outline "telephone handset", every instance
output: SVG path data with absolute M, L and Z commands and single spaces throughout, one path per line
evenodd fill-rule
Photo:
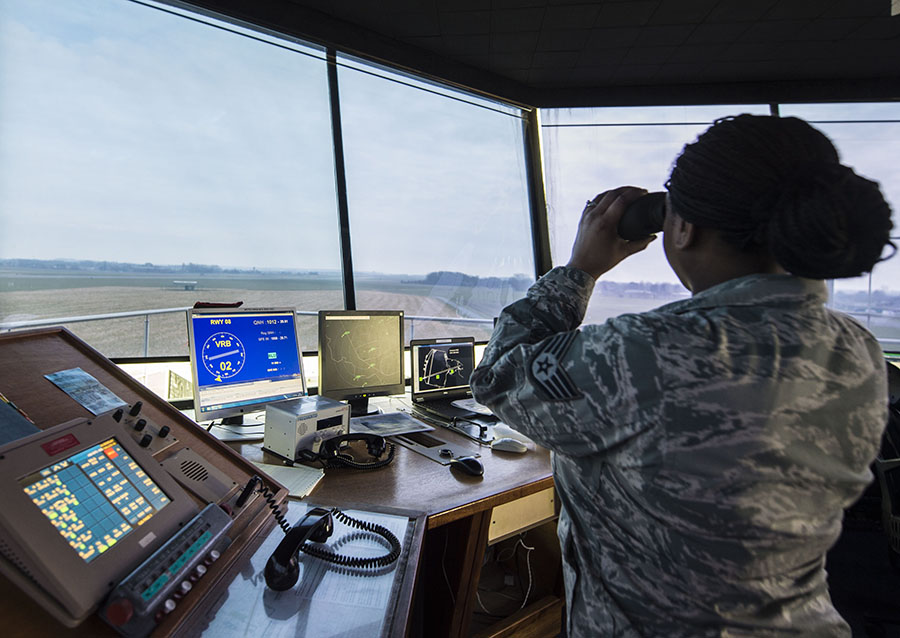
M 383 526 L 351 518 L 337 508 L 327 509 L 316 507 L 309 510 L 300 521 L 292 527 L 288 527 L 282 516 L 276 518 L 286 534 L 268 560 L 264 572 L 267 586 L 276 591 L 284 591 L 291 588 L 297 582 L 299 575 L 299 550 L 324 561 L 347 567 L 364 569 L 385 567 L 396 561 L 401 552 L 400 544 L 395 535 Z M 335 553 L 325 546 L 311 545 L 310 541 L 314 543 L 324 543 L 334 532 L 334 518 L 349 526 L 381 536 L 389 543 L 390 549 L 385 555 L 367 558 L 347 556 Z
M 333 517 L 331 511 L 320 508 L 313 508 L 307 512 L 305 516 L 287 532 L 285 536 L 268 560 L 264 570 L 265 579 L 268 587 L 276 591 L 284 591 L 291 588 L 297 581 L 299 576 L 299 569 L 298 550 L 308 541 L 321 543 L 326 541 L 331 535 L 333 531 Z
M 286 520 L 283 507 L 276 502 L 275 495 L 264 483 L 260 477 L 254 475 L 234 504 L 241 508 L 254 491 L 262 494 L 276 521 L 285 534 L 285 538 L 280 542 L 267 562 L 264 573 L 267 586 L 276 591 L 283 591 L 290 588 L 297 582 L 299 574 L 298 552 L 302 551 L 321 560 L 346 567 L 362 569 L 386 567 L 397 560 L 401 553 L 401 546 L 396 536 L 384 526 L 353 518 L 336 508 L 327 509 L 315 507 L 307 511 L 301 520 L 292 526 Z M 345 525 L 379 536 L 386 540 L 390 548 L 386 555 L 364 558 L 339 554 L 322 545 L 313 545 L 309 543 L 324 543 L 333 534 L 335 517 Z M 368 438 L 375 435 L 361 435 Z M 373 438 L 372 445 L 378 444 Z

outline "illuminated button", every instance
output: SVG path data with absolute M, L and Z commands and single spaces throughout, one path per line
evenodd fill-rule
M 149 434 L 145 434 L 141 439 L 138 444 L 142 447 L 148 447 L 154 438 Z
M 140 412 L 142 408 L 142 401 L 137 401 L 131 408 L 128 413 L 132 416 L 137 416 Z
M 170 427 L 168 426 L 164 426 L 158 431 L 158 436 L 165 438 L 170 432 Z
M 138 431 L 140 431 L 144 429 L 147 423 L 146 419 L 140 418 L 142 419 L 138 419 L 134 425 L 134 429 Z
M 126 598 L 118 598 L 109 604 L 106 609 L 105 614 L 108 621 L 113 627 L 120 627 L 126 625 L 132 617 L 134 612 L 134 608 L 132 602 Z

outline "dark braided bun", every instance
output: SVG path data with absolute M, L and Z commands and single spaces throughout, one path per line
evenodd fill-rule
M 673 210 L 688 222 L 719 231 L 724 239 L 743 251 L 770 252 L 785 270 L 798 276 L 813 278 L 834 278 L 853 277 L 872 270 L 890 241 L 891 211 L 877 183 L 856 175 L 850 168 L 840 164 L 836 149 L 827 137 L 801 119 L 746 115 L 718 120 L 694 142 L 686 146 L 676 161 L 667 185 Z

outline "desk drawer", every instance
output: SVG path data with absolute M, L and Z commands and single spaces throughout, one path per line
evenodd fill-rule
M 488 535 L 488 543 L 491 544 L 552 519 L 556 516 L 554 487 L 547 489 L 495 507 L 492 511 L 491 523 Z

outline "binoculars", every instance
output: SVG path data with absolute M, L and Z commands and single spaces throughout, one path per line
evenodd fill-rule
M 665 212 L 666 192 L 651 192 L 640 197 L 629 205 L 619 222 L 617 230 L 620 237 L 627 240 L 635 240 L 642 239 L 662 231 Z

